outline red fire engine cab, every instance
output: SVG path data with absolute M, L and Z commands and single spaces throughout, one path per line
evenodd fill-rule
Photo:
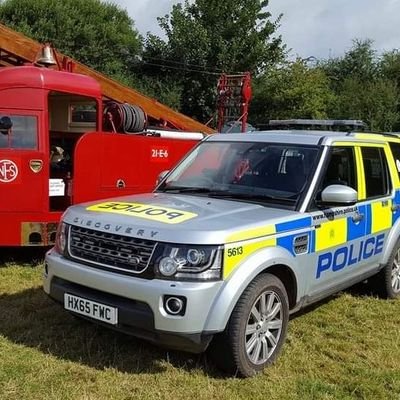
M 202 134 L 176 133 L 173 138 L 165 132 L 149 133 L 117 133 L 121 121 L 141 129 L 140 117 L 143 113 L 140 108 L 114 103 L 104 104 L 99 83 L 93 77 L 34 66 L 3 67 L 0 72 L 0 246 L 50 245 L 54 242 L 57 223 L 62 213 L 70 204 L 114 196 L 149 191 L 154 187 L 158 174 L 174 165 L 201 138 Z

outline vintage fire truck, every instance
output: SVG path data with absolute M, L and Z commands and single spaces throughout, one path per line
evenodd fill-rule
M 44 246 L 54 244 L 57 224 L 63 211 L 71 204 L 108 197 L 150 191 L 155 185 L 157 177 L 161 171 L 170 168 L 210 130 L 185 116 L 180 115 L 151 99 L 140 97 L 141 107 L 130 105 L 121 101 L 121 97 L 129 98 L 132 93 L 105 77 L 77 63 L 77 73 L 71 71 L 71 62 L 65 58 L 62 66 L 45 47 L 37 66 L 32 63 L 35 51 L 29 57 L 20 55 L 38 44 L 0 25 L 0 68 L 0 246 Z M 175 131 L 144 128 L 147 120 L 156 125 L 162 124 L 169 128 L 174 127 Z M 58 63 L 58 69 L 42 67 Z M 3 41 L 5 34 L 9 40 Z

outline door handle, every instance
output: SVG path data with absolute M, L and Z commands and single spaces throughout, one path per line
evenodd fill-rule
M 352 221 L 355 223 L 358 223 L 362 221 L 364 217 L 364 214 L 358 213 L 357 213 L 352 217 Z

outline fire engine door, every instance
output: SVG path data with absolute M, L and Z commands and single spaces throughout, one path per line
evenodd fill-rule
M 39 127 L 41 123 L 41 113 L 15 110 L 0 110 L 0 212 L 43 212 L 46 205 L 47 195 L 46 189 L 48 184 L 46 169 L 47 161 L 44 151 L 44 143 L 39 143 Z

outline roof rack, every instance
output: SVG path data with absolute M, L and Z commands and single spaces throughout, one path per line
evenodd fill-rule
M 367 128 L 366 124 L 360 120 L 328 120 L 306 119 L 289 119 L 285 120 L 270 120 L 268 125 L 268 129 L 275 129 L 278 127 L 281 129 L 291 129 L 312 130 L 316 129 L 320 130 L 343 131 L 352 131 L 354 130 L 365 131 Z

